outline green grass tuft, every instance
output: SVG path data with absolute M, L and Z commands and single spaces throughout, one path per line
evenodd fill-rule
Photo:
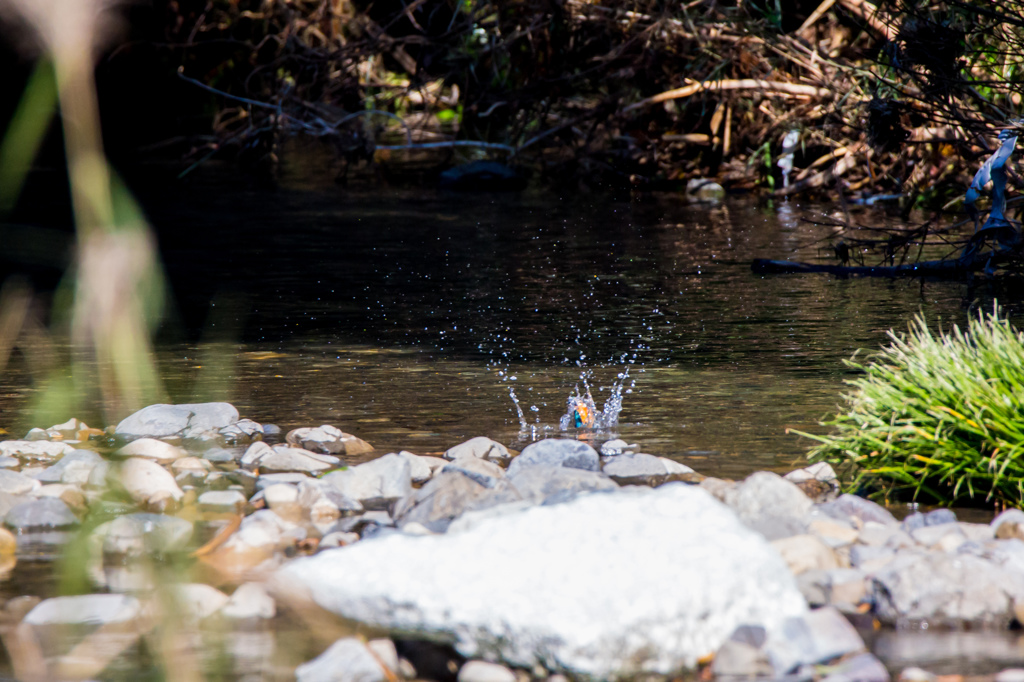
M 843 396 L 848 409 L 821 425 L 833 427 L 833 433 L 825 436 L 802 434 L 821 443 L 810 451 L 810 460 L 832 463 L 854 489 L 871 487 L 888 499 L 912 499 L 939 503 L 968 502 L 1004 503 L 1017 506 L 1024 502 L 1024 335 L 994 312 L 971 319 L 966 334 L 955 325 L 950 333 L 932 334 L 921 315 L 915 318 L 906 334 L 889 333 L 891 343 L 862 363 L 855 358 L 846 363 L 864 374 L 848 383 L 854 389 Z

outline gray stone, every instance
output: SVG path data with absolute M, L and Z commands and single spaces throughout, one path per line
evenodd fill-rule
M 830 603 L 829 588 L 829 571 L 818 569 L 812 569 L 803 572 L 795 577 L 799 589 L 810 606 L 815 607 L 826 605 Z
M 494 488 L 500 480 L 505 477 L 505 471 L 496 463 L 470 455 L 455 459 L 444 467 L 440 472 L 458 472 L 472 479 L 488 488 Z
M 74 450 L 38 475 L 38 480 L 45 483 L 64 483 L 93 488 L 102 488 L 106 486 L 106 481 L 110 466 L 108 462 L 97 453 L 89 450 Z
M 175 436 L 186 438 L 196 437 L 209 432 L 215 432 L 238 421 L 239 417 L 237 409 L 228 403 L 220 402 L 172 405 L 164 404 L 152 405 L 142 409 L 121 421 L 114 430 L 117 436 L 131 439 L 144 437 L 161 438 Z
M 205 450 L 202 454 L 202 458 L 206 461 L 214 463 L 226 463 L 235 461 L 238 458 L 236 453 L 230 450 L 220 447 L 213 447 Z
M 840 662 L 821 682 L 890 682 L 890 676 L 884 665 L 873 655 L 869 653 L 864 653 Z
M 255 469 L 258 465 L 261 458 L 272 455 L 274 451 L 272 446 L 262 441 L 255 441 L 246 450 L 239 461 L 240 465 L 249 469 Z
M 21 473 L 4 469 L 0 469 L 0 494 L 19 496 L 28 494 L 37 490 L 41 487 L 41 483 L 36 479 L 25 475 Z
M 548 504 L 571 499 L 583 492 L 614 491 L 619 489 L 619 485 L 603 473 L 573 468 L 546 466 L 530 466 L 507 478 L 516 493 L 516 498 L 535 504 Z
M 605 457 L 612 457 L 623 454 L 627 454 L 636 449 L 637 445 L 632 445 L 621 439 L 613 439 L 602 443 L 600 450 L 600 454 Z
M 942 552 L 916 552 L 908 550 L 900 553 L 871 577 L 871 588 L 877 617 L 884 623 L 906 626 L 924 623 L 931 625 L 962 627 L 966 626 L 1007 627 L 1015 617 L 1014 604 L 1024 599 L 1024 572 L 1016 565 L 1001 565 L 970 554 L 949 554 Z
M 672 462 L 662 458 L 647 454 L 633 454 L 625 453 L 609 459 L 602 468 L 602 472 L 621 485 L 638 484 L 656 486 L 668 481 L 679 475 L 693 472 L 691 468 L 678 464 L 672 468 L 676 473 L 672 472 L 666 462 Z
M 135 620 L 141 613 L 141 605 L 135 597 L 119 594 L 91 594 L 85 595 L 56 597 L 44 600 L 36 606 L 24 617 L 23 622 L 33 626 L 56 625 L 101 625 L 125 623 Z
M 717 652 L 712 663 L 712 671 L 716 679 L 728 678 L 751 679 L 766 679 L 774 677 L 774 669 L 765 646 L 767 642 L 767 632 L 763 626 L 740 625 Z
M 134 440 L 118 450 L 116 454 L 124 457 L 137 456 L 149 459 L 161 464 L 168 464 L 178 459 L 189 455 L 184 449 L 163 441 L 148 437 Z
M 3 524 L 21 534 L 33 530 L 48 530 L 69 528 L 79 524 L 78 519 L 65 503 L 60 498 L 47 497 L 20 503 L 6 513 Z
M 334 487 L 347 497 L 358 501 L 368 509 L 383 509 L 412 493 L 411 470 L 409 462 L 404 458 L 393 453 L 342 471 L 333 472 L 322 477 L 321 481 Z
M 227 442 L 234 443 L 248 441 L 264 435 L 264 431 L 262 425 L 250 419 L 241 419 L 236 422 L 220 429 L 217 433 Z
M 349 637 L 337 641 L 315 659 L 298 666 L 295 671 L 296 682 L 386 682 L 387 678 L 377 659 L 360 639 Z
M 703 178 L 693 178 L 688 181 L 686 188 L 685 196 L 689 201 L 699 203 L 709 203 L 716 204 L 722 201 L 725 197 L 725 190 L 720 184 L 712 180 Z
M 828 591 L 828 603 L 834 604 L 855 605 L 862 603 L 867 595 L 867 582 L 865 574 L 857 569 L 845 568 L 838 568 L 827 571 Z
M 838 610 L 830 606 L 786 619 L 781 628 L 771 635 L 767 644 L 770 659 L 777 676 L 789 673 L 804 665 L 822 664 L 852 653 L 865 651 L 865 644 L 856 630 Z
M 7 469 L 19 467 L 21 465 L 21 461 L 16 458 L 7 456 L 0 456 L 0 469 Z
M 397 503 L 394 512 L 401 528 L 410 523 L 417 523 L 434 532 L 444 532 L 453 520 L 488 496 L 488 488 L 459 472 L 439 473 L 419 490 L 414 491 Z
M 837 481 L 837 476 L 832 466 L 825 462 L 817 462 L 806 467 L 787 473 L 784 478 L 795 484 L 813 480 L 829 483 Z
M 1005 510 L 994 518 L 990 524 L 995 537 L 1000 539 L 1015 538 L 1024 540 L 1024 511 L 1015 508 Z
M 185 495 L 171 474 L 157 463 L 146 459 L 134 457 L 121 462 L 120 479 L 125 489 L 136 502 L 144 504 L 158 504 L 167 499 L 178 501 Z
M 994 682 L 1024 682 L 1024 669 L 1018 668 L 1011 668 L 1009 669 L 1004 669 L 995 675 Z
M 20 459 L 24 459 L 50 461 L 55 460 L 67 455 L 75 450 L 72 446 L 61 442 L 18 440 L 0 442 L 0 456 L 16 457 Z
M 291 444 L 316 453 L 351 456 L 371 452 L 374 448 L 364 441 L 331 425 L 323 425 L 319 427 L 295 429 L 287 434 L 286 441 Z
M 752 474 L 738 485 L 724 490 L 722 501 L 734 510 L 745 525 L 761 533 L 770 540 L 801 534 L 807 529 L 806 519 L 813 506 L 813 502 L 794 484 L 771 472 L 762 471 Z
M 508 466 L 508 475 L 513 476 L 525 468 L 532 466 L 557 466 L 594 471 L 599 471 L 599 457 L 596 451 L 586 443 L 571 439 L 546 439 L 528 445 Z
M 460 669 L 457 678 L 457 682 L 516 682 L 517 678 L 514 672 L 505 666 L 480 660 L 467 661 Z
M 410 466 L 410 476 L 413 484 L 422 484 L 428 481 L 433 475 L 433 471 L 428 460 L 433 459 L 442 461 L 442 466 L 447 465 L 447 461 L 434 458 L 422 457 L 407 451 L 399 451 L 398 455 L 408 461 Z
M 901 525 L 905 531 L 912 534 L 916 530 L 921 528 L 946 524 L 956 523 L 957 519 L 955 513 L 948 509 L 938 509 L 933 511 L 925 513 L 914 513 L 907 516 L 903 521 Z
M 842 519 L 856 519 L 862 525 L 868 522 L 874 522 L 884 525 L 897 524 L 895 517 L 883 507 L 864 498 L 849 494 L 842 494 L 834 501 L 817 505 L 819 510 Z
M 915 528 L 910 533 L 911 537 L 919 544 L 929 548 L 935 547 L 945 540 L 953 536 L 959 540 L 958 545 L 967 540 L 966 537 L 958 522 L 943 523 L 934 525 L 927 525 Z
M 422 537 L 394 534 L 292 561 L 275 574 L 273 589 L 286 598 L 308 597 L 335 614 L 373 626 L 433 637 L 451 637 L 461 654 L 474 658 L 485 652 L 509 665 L 529 667 L 542 663 L 546 667 L 605 679 L 644 672 L 664 674 L 695 665 L 698 659 L 715 652 L 739 624 L 762 624 L 770 634 L 788 617 L 805 613 L 806 605 L 784 563 L 760 536 L 739 525 L 734 515 L 697 487 L 671 483 L 657 489 L 633 488 L 610 495 L 584 495 L 563 504 L 536 507 L 463 525 L 459 532 Z
M 318 473 L 338 467 L 341 463 L 340 459 L 334 456 L 318 454 L 304 449 L 281 445 L 272 447 L 270 452 L 261 455 L 255 464 L 261 471 L 278 472 Z
M 850 548 L 849 558 L 851 566 L 867 570 L 873 567 L 880 567 L 895 558 L 896 554 L 896 550 L 892 548 L 884 546 L 864 545 L 856 545 Z
M 455 460 L 465 457 L 472 457 L 487 460 L 506 467 L 512 459 L 512 453 L 503 445 L 487 437 L 476 437 L 451 448 L 446 451 L 443 456 L 445 460 Z

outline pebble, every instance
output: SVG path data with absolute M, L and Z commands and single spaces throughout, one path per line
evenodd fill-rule
M 399 455 L 390 454 L 348 469 L 327 474 L 320 479 L 323 483 L 333 486 L 345 496 L 358 501 L 368 509 L 383 509 L 412 493 L 411 468 L 408 461 Z
M 64 483 L 97 489 L 104 488 L 107 484 L 107 476 L 110 469 L 110 464 L 96 452 L 78 449 L 66 455 L 53 465 L 48 467 L 35 476 L 41 482 Z
M 323 425 L 315 428 L 301 428 L 293 430 L 286 435 L 286 441 L 291 444 L 316 453 L 352 456 L 373 452 L 373 447 L 368 443 L 331 425 Z

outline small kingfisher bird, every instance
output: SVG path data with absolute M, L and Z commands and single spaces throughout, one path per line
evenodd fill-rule
M 586 397 L 578 395 L 568 397 L 568 407 L 567 416 L 570 416 L 574 427 L 578 429 L 583 428 L 593 428 L 596 418 L 596 408 L 593 400 L 588 390 Z

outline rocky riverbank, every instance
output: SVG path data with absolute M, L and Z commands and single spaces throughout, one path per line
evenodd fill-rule
M 696 671 L 701 679 L 888 680 L 890 673 L 868 650 L 855 625 L 863 627 L 1004 629 L 1024 623 L 1024 511 L 1007 510 L 988 524 L 964 523 L 946 509 L 897 519 L 885 508 L 859 497 L 839 494 L 832 469 L 820 464 L 785 475 L 757 472 L 738 482 L 705 477 L 674 460 L 644 454 L 625 442 L 552 439 L 532 443 L 517 453 L 483 436 L 452 446 L 441 458 L 396 452 L 345 467 L 373 450 L 369 444 L 332 426 L 281 431 L 243 418 L 227 403 L 148 407 L 107 430 L 92 429 L 75 420 L 0 443 L 0 553 L 3 567 L 61 555 L 77 563 L 92 593 L 47 598 L 26 594 L 9 598 L 0 614 L 0 631 L 18 679 L 89 679 L 144 645 L 166 652 L 169 621 L 185 632 L 245 632 L 288 618 L 302 623 L 312 637 L 332 633 L 319 655 L 289 670 L 252 667 L 240 676 L 326 680 L 456 679 L 462 682 L 572 679 L 663 679 Z M 933 680 L 925 670 L 895 671 L 908 680 Z

